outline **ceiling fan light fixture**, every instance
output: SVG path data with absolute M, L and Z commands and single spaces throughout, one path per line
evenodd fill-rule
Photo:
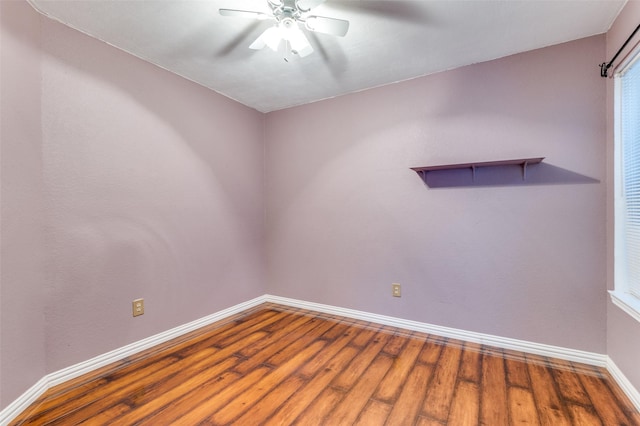
M 343 36 L 348 32 L 349 22 L 345 20 L 318 16 L 307 16 L 307 12 L 325 2 L 327 0 L 267 0 L 272 14 L 232 9 L 219 9 L 219 13 L 224 16 L 233 16 L 251 18 L 260 20 L 271 19 L 277 21 L 274 26 L 265 30 L 249 47 L 257 51 L 267 46 L 272 50 L 278 52 L 283 40 L 285 41 L 287 55 L 293 54 L 303 58 L 315 51 L 302 30 L 302 25 L 309 31 L 332 35 Z
M 272 50 L 277 52 L 283 37 L 282 38 L 281 30 L 278 26 L 274 26 L 269 28 L 262 33 L 249 47 L 255 50 L 259 50 L 267 46 Z
M 304 57 L 312 53 L 313 49 L 307 38 L 299 28 L 293 31 L 289 31 L 288 40 L 291 46 L 292 51 L 300 57 Z
M 305 57 L 314 51 L 308 40 L 298 25 L 296 21 L 290 18 L 286 18 L 279 23 L 279 27 L 281 32 L 282 38 L 289 42 L 292 52 L 299 55 L 301 57 Z
M 268 29 L 264 32 L 265 43 L 270 49 L 277 52 L 283 38 L 282 29 L 276 26 Z

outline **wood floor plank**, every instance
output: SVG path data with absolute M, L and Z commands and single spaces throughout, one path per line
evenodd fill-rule
M 460 379 L 473 382 L 479 384 L 482 375 L 481 362 L 481 346 L 473 343 L 468 343 L 464 345 L 459 375 Z
M 303 321 L 307 321 L 315 319 L 316 317 L 312 315 L 308 315 L 305 311 L 295 308 L 291 308 L 291 310 L 281 311 L 283 310 L 278 311 L 278 316 L 285 315 L 277 321 L 271 322 L 267 325 L 261 327 L 261 331 L 271 332 L 272 333 L 286 326 L 291 323 L 299 320 Z
M 264 352 L 268 346 L 278 347 L 277 343 L 280 338 L 289 338 L 292 342 L 294 339 L 293 335 L 299 327 L 302 334 L 316 325 L 308 316 L 300 316 L 291 318 L 287 321 L 279 324 L 279 328 L 274 331 L 268 330 L 259 330 L 268 333 L 270 339 L 263 339 L 252 344 L 240 348 L 237 352 L 241 357 L 250 358 L 260 352 Z
M 325 367 L 318 372 L 301 390 L 293 396 L 281 407 L 277 411 L 265 424 L 269 426 L 291 424 L 303 413 L 329 385 L 336 375 L 344 370 L 358 353 L 358 351 L 355 347 L 343 345 L 342 349 L 333 357 L 329 360 Z
M 538 406 L 538 414 L 540 419 L 540 423 L 544 425 L 570 426 L 571 422 L 563 400 L 560 397 L 556 391 L 556 385 L 550 368 L 544 365 L 533 363 L 527 364 L 533 393 Z
M 165 404 L 151 414 L 141 419 L 136 426 L 149 426 L 181 424 L 187 424 L 181 420 L 184 415 L 193 411 L 196 406 L 201 412 L 208 413 L 202 406 L 208 401 L 214 398 L 216 394 L 220 389 L 224 389 L 239 380 L 242 376 L 232 371 L 225 371 L 213 380 L 210 380 L 198 389 L 193 389 L 189 392 L 184 393 L 182 396 L 168 401 L 164 400 Z M 124 424 L 121 418 L 117 420 L 117 424 Z M 255 377 L 260 377 L 260 373 L 256 373 Z M 261 372 L 265 373 L 266 369 Z
M 415 364 L 407 379 L 397 400 L 394 404 L 391 412 L 388 418 L 388 425 L 398 425 L 411 424 L 416 417 L 420 410 L 430 382 L 432 381 L 432 377 L 434 366 L 427 364 Z
M 511 416 L 512 422 L 511 424 L 524 425 L 540 425 L 540 423 L 532 393 L 529 390 L 517 387 L 511 387 L 508 391 L 509 408 Z M 550 426 L 554 423 L 544 423 Z
M 89 404 L 95 400 L 95 392 L 106 393 L 111 389 L 117 389 L 125 385 L 123 381 L 131 381 L 136 380 L 140 377 L 146 377 L 157 371 L 163 370 L 181 359 L 174 354 L 167 354 L 151 357 L 151 360 L 144 360 L 129 366 L 126 362 L 117 364 L 122 365 L 120 370 L 107 370 L 112 372 L 108 376 L 98 377 L 91 381 L 82 383 L 83 379 L 75 380 L 67 384 L 70 388 L 66 389 L 58 386 L 46 394 L 38 408 L 38 413 L 33 415 L 31 420 L 38 420 L 43 422 L 69 412 L 69 402 L 73 401 L 73 406 L 81 406 Z
M 365 347 L 369 342 L 379 331 L 380 327 L 376 327 L 369 325 L 365 326 L 362 331 L 358 336 L 353 340 L 352 345 L 359 348 Z
M 296 353 L 308 345 L 329 329 L 335 326 L 335 323 L 325 321 L 321 322 L 315 322 L 299 329 L 294 331 L 291 336 L 280 339 L 287 342 L 285 346 L 268 358 L 266 362 L 268 365 L 278 366 L 284 363 L 288 363 L 292 357 L 296 356 Z M 324 340 L 322 344 L 326 343 Z
M 245 338 L 244 342 L 237 342 L 224 349 L 219 350 L 208 348 L 181 360 L 173 365 L 174 370 L 163 369 L 157 373 L 163 376 L 162 380 L 150 376 L 141 381 L 135 381 L 123 390 L 105 395 L 100 401 L 104 404 L 116 403 L 124 397 L 133 407 L 144 406 L 135 411 L 137 416 L 147 416 L 154 410 L 160 409 L 163 400 L 168 399 L 172 395 L 178 398 L 181 394 L 201 385 L 205 382 L 238 364 L 240 360 L 231 356 L 244 344 L 250 344 L 265 337 L 265 333 L 255 332 Z M 85 408 L 84 415 L 94 415 L 96 409 L 103 410 L 100 406 L 95 406 L 91 412 Z M 144 393 L 135 399 L 135 389 L 143 389 Z M 131 422 L 134 414 L 127 414 L 126 419 Z
M 369 402 L 362 411 L 359 417 L 354 424 L 354 426 L 384 426 L 393 406 L 376 400 L 370 400 Z
M 140 394 L 132 393 L 125 399 L 133 409 L 121 416 L 119 420 L 125 424 L 133 424 L 163 409 L 167 402 L 177 400 L 189 393 L 194 389 L 200 389 L 208 383 L 216 381 L 223 373 L 231 368 L 240 361 L 236 358 L 230 357 L 213 367 L 207 368 L 206 359 L 191 366 L 186 368 L 182 377 L 173 377 L 166 381 L 161 382 L 157 385 L 152 387 L 145 385 L 141 385 L 137 390 Z M 68 419 L 71 425 L 73 419 Z M 194 397 L 191 401 L 195 401 Z
M 94 380 L 77 386 L 73 386 L 66 392 L 59 394 L 56 391 L 51 394 L 37 402 L 38 414 L 32 413 L 32 419 L 41 418 L 47 413 L 69 402 L 69 400 L 77 400 L 79 403 L 84 396 L 86 401 L 92 401 L 95 397 L 91 394 L 108 383 L 107 379 L 103 377 L 99 377 Z M 172 363 L 178 360 L 177 356 L 166 357 L 165 363 Z M 148 370 L 149 372 L 162 367 L 163 361 L 157 361 L 156 366 Z M 61 408 L 61 413 L 64 414 L 68 408 Z
M 461 348 L 454 346 L 446 346 L 443 350 L 434 371 L 434 376 L 430 383 L 422 408 L 422 413 L 427 416 L 444 422 L 448 417 L 457 379 L 462 352 Z
M 89 426 L 94 425 L 113 424 L 113 420 L 123 414 L 131 410 L 130 406 L 124 403 L 120 403 L 81 422 L 75 424 Z
M 250 335 L 256 332 L 269 333 L 265 329 L 271 324 L 288 320 L 286 312 L 275 312 L 272 315 L 253 317 L 245 321 L 241 319 L 230 324 L 226 324 L 219 330 L 214 329 L 210 332 L 203 335 L 198 340 L 189 342 L 189 340 L 178 345 L 174 350 L 182 352 L 187 356 L 203 347 L 208 347 L 212 346 L 221 348 L 241 340 L 246 336 Z
M 480 424 L 489 426 L 492 425 L 509 425 L 509 420 L 507 397 L 507 393 L 506 376 L 503 358 L 489 354 L 484 354 L 482 358 L 481 402 L 480 415 Z
M 391 337 L 388 342 L 381 351 L 391 356 L 396 356 L 401 353 L 402 349 L 407 343 L 411 339 L 407 339 L 409 333 L 402 332 L 394 333 Z
M 572 417 L 573 423 L 574 425 L 587 426 L 604 426 L 600 420 L 597 414 L 592 410 L 587 409 L 586 407 L 578 404 L 568 404 L 568 409 Z
M 526 388 L 530 388 L 530 381 L 528 369 L 525 360 L 518 360 L 511 358 L 505 358 L 505 368 L 507 380 L 509 386 L 516 386 Z
M 554 361 L 557 366 L 558 367 L 553 369 L 553 375 L 561 395 L 566 401 L 571 401 L 586 406 L 591 405 L 590 399 L 583 387 L 577 374 L 569 362 L 558 360 Z
M 336 322 L 338 323 L 336 327 L 331 328 L 323 334 L 321 338 L 329 340 L 334 340 L 338 338 L 347 330 L 358 330 L 359 333 L 361 331 L 365 328 L 357 325 L 355 321 L 349 318 L 335 319 L 337 318 L 327 318 L 323 316 L 322 319 L 327 321 Z
M 320 314 L 269 303 L 158 345 L 50 389 L 9 425 L 63 426 L 81 424 L 93 426 L 166 425 L 331 425 L 459 425 L 474 424 L 487 426 L 524 424 L 559 425 L 613 425 L 640 426 L 640 414 L 604 369 L 463 342 L 326 314 Z
M 240 338 L 263 328 L 276 321 L 284 317 L 288 314 L 280 310 L 266 308 L 256 310 L 252 309 L 243 314 L 241 313 L 215 323 L 209 324 L 146 350 L 127 358 L 125 361 L 141 362 L 155 356 L 161 355 L 168 350 L 174 353 L 180 352 L 185 355 L 193 353 L 202 348 L 214 346 L 219 340 L 229 336 L 234 336 Z
M 367 374 L 361 375 L 357 382 L 345 395 L 342 401 L 334 408 L 326 419 L 326 424 L 333 425 L 348 425 L 353 424 L 376 389 L 380 381 L 391 367 L 393 360 L 386 354 L 379 353 L 373 361 L 367 368 Z
M 241 340 L 250 335 L 256 332 L 265 333 L 264 328 L 273 323 L 286 318 L 286 312 L 269 311 L 264 315 L 258 315 L 245 318 L 239 319 L 231 323 L 226 323 L 218 329 L 214 327 L 210 332 L 198 334 L 194 331 L 195 340 L 184 340 L 180 339 L 179 343 L 168 342 L 172 351 L 180 354 L 184 357 L 197 352 L 202 349 L 213 346 L 223 348 Z
M 238 418 L 233 421 L 233 425 L 251 425 L 255 424 L 256 419 L 269 419 L 273 414 L 280 407 L 307 382 L 301 376 L 290 376 L 284 381 L 268 393 L 248 410 Z
M 318 340 L 298 352 L 287 361 L 267 374 L 256 382 L 251 384 L 246 390 L 229 401 L 219 410 L 207 419 L 215 424 L 229 424 L 236 418 L 242 415 L 247 410 L 295 372 L 298 368 L 322 349 L 326 345 L 325 341 Z
M 479 412 L 479 388 L 478 383 L 460 380 L 456 388 L 449 416 L 447 420 L 448 424 L 462 426 L 472 426 L 478 424 Z
M 280 312 L 261 321 L 243 322 L 240 323 L 237 331 L 231 328 L 219 334 L 217 333 L 207 338 L 206 344 L 222 348 L 241 340 L 246 336 L 256 332 L 260 332 L 268 334 L 272 331 L 270 326 L 275 324 L 279 327 L 283 327 L 287 324 L 294 321 L 304 321 L 301 318 L 288 316 L 286 312 Z
M 246 361 L 236 367 L 236 371 L 241 374 L 245 374 L 255 368 L 259 365 L 265 363 L 274 366 L 279 365 L 281 359 L 285 359 L 308 344 L 313 335 L 313 332 L 316 327 L 322 327 L 322 331 L 334 324 L 326 321 L 321 323 L 308 321 L 308 318 L 301 317 L 301 323 L 292 322 L 280 331 L 271 334 L 269 338 L 254 343 L 250 348 L 238 352 L 246 357 Z M 300 338 L 301 333 L 308 336 L 305 338 Z M 276 359 L 277 355 L 281 358 Z
M 625 414 L 623 410 L 619 405 L 617 400 L 608 387 L 602 378 L 589 375 L 579 375 L 580 379 L 601 421 L 606 425 L 624 425 L 633 424 L 629 417 Z
M 355 338 L 361 330 L 351 328 L 347 328 L 337 337 L 332 341 L 330 340 L 326 348 L 311 360 L 303 365 L 297 372 L 300 376 L 310 379 L 314 376 L 318 374 L 319 370 L 332 360 L 331 359 Z M 323 339 L 326 333 L 319 337 Z M 340 325 L 335 327 L 342 328 Z M 327 331 L 331 331 L 334 329 L 332 328 Z
M 429 364 L 433 364 L 437 363 L 440 356 L 441 351 L 445 345 L 441 342 L 432 340 L 433 339 L 428 339 L 425 343 L 423 347 L 422 351 L 419 357 L 419 362 Z
M 163 371 L 170 365 L 174 365 L 179 362 L 175 359 L 166 359 L 160 363 L 160 368 L 156 365 L 148 366 L 148 368 L 138 371 L 132 377 L 132 382 L 108 382 L 102 386 L 99 390 L 94 393 L 84 395 L 73 400 L 68 400 L 52 409 L 34 416 L 25 424 L 44 424 L 53 423 L 61 419 L 69 425 L 73 421 L 79 422 L 109 408 L 113 404 L 117 404 L 119 400 L 123 400 L 134 391 L 139 386 L 137 381 L 141 380 L 145 383 L 153 383 L 154 380 L 158 380 L 164 375 Z
M 228 371 L 242 361 L 232 355 L 244 346 L 252 344 L 270 336 L 266 333 L 252 329 L 252 333 L 222 349 L 215 353 L 215 356 L 209 357 L 209 364 L 207 370 L 198 378 L 189 380 L 189 369 L 181 370 L 181 380 L 176 384 L 169 382 L 165 383 L 164 392 L 164 398 L 147 403 L 140 409 L 136 410 L 137 414 L 128 414 L 122 421 L 132 422 L 138 419 L 144 414 L 145 418 L 157 419 L 157 413 L 161 412 L 161 417 L 168 418 L 172 416 L 176 418 L 182 415 L 186 409 L 190 409 L 209 396 L 203 392 L 193 394 L 193 389 L 204 390 L 230 383 L 241 377 L 234 373 L 228 373 Z M 191 367 L 197 369 L 203 367 L 196 363 L 198 357 L 192 354 L 185 359 L 194 365 Z M 209 380 L 201 384 L 203 378 Z M 156 421 L 152 419 L 151 424 Z M 185 404 L 185 396 L 187 401 Z M 164 399 L 164 407 L 162 402 Z
M 408 375 L 413 368 L 419 354 L 424 346 L 424 342 L 419 340 L 409 339 L 405 346 L 403 351 L 396 356 L 389 372 L 380 383 L 373 398 L 390 403 L 394 402 L 399 394 Z M 387 352 L 383 350 L 384 353 L 389 353 Z
M 340 373 L 333 381 L 331 385 L 346 392 L 352 387 L 380 352 L 387 342 L 390 336 L 387 332 L 377 332 L 372 337 L 368 345 L 361 350 L 359 354 L 355 357 L 346 370 Z M 356 336 L 353 341 L 355 341 L 360 336 Z
M 201 388 L 196 390 L 195 398 L 201 402 L 192 408 L 187 412 L 176 420 L 176 424 L 193 425 L 203 423 L 203 419 L 206 419 L 223 407 L 234 398 L 248 389 L 256 382 L 260 380 L 272 370 L 267 367 L 261 367 L 252 371 L 248 374 L 239 378 L 223 388 L 219 386 L 208 388 Z M 160 424 L 164 416 L 158 416 L 155 420 L 146 418 L 143 424 L 154 425 Z
M 444 424 L 445 423 L 439 421 L 422 416 L 418 416 L 416 423 L 416 426 L 443 426 Z M 402 425 L 393 425 L 396 426 L 404 426 Z
M 323 391 L 315 400 L 298 418 L 295 424 L 304 425 L 330 425 L 325 420 L 329 414 L 340 401 L 344 399 L 345 392 L 339 390 L 332 387 L 326 387 Z

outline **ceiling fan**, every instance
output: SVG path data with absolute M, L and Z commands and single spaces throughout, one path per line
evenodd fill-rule
M 313 48 L 302 30 L 301 25 L 309 31 L 338 36 L 345 36 L 349 27 L 349 21 L 333 18 L 311 15 L 307 14 L 314 8 L 327 0 L 266 0 L 271 10 L 271 14 L 259 12 L 229 9 L 219 9 L 219 13 L 224 16 L 233 16 L 261 20 L 270 20 L 275 21 L 275 25 L 264 31 L 249 47 L 258 51 L 266 46 L 277 52 L 284 40 L 287 50 L 295 55 L 304 57 L 313 52 Z

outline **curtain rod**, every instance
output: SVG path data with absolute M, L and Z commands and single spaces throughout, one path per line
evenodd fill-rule
M 613 63 L 631 40 L 640 29 L 640 25 L 638 25 L 614 56 L 608 63 L 604 63 L 600 64 L 601 71 L 600 72 L 601 77 L 608 77 L 608 72 L 609 68 L 613 65 Z

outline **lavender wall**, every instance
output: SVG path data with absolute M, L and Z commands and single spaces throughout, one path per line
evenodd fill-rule
M 46 374 L 44 306 L 45 268 L 44 233 L 44 186 L 42 178 L 42 159 L 40 117 L 40 49 L 39 18 L 26 3 L 1 1 L 0 9 L 0 207 L 0 408 L 5 406 Z
M 502 336 L 602 353 L 606 352 L 605 254 L 605 84 L 594 65 L 604 57 L 605 37 L 598 36 L 572 42 L 267 115 L 267 255 L 269 291 L 273 294 Z M 482 170 L 485 187 L 428 188 L 409 167 L 486 160 L 546 156 L 544 164 L 528 169 L 530 184 Z M 392 282 L 402 283 L 403 298 L 391 297 Z
M 605 37 L 594 37 L 263 116 L 236 103 L 38 15 L 25 2 L 0 2 L 2 141 L 2 215 L 0 407 L 4 407 L 46 374 L 262 294 L 269 293 L 474 331 L 603 353 L 607 350 L 636 386 L 640 386 L 633 360 L 640 348 L 638 325 L 606 301 L 607 263 L 608 230 L 605 205 L 611 137 L 606 125 L 605 83 L 594 66 L 605 58 Z M 510 170 L 502 174 L 480 171 L 478 182 L 487 186 L 470 186 L 466 176 L 459 187 L 427 188 L 409 166 L 502 159 L 546 155 L 545 163 L 530 168 L 526 185 Z M 607 37 L 607 50 L 640 13 L 632 1 Z M 132 319 L 129 302 L 138 296 L 146 299 L 146 315 Z M 390 283 L 403 284 L 403 298 L 391 298 Z M 263 141 L 266 145 L 267 186 L 263 189 L 264 158 Z M 262 256 L 268 253 L 266 273 Z
M 263 294 L 263 193 L 260 178 L 263 173 L 263 116 L 255 111 L 47 19 L 43 23 L 43 133 L 44 179 L 47 187 L 52 271 L 46 302 L 48 369 L 53 371 L 142 338 L 188 322 Z M 145 316 L 132 319 L 131 300 L 145 297 Z
M 609 300 L 607 307 L 607 353 L 635 387 L 640 390 L 640 368 L 638 364 L 640 357 L 640 323 L 617 307 Z M 607 278 L 609 290 L 614 288 L 614 256 L 613 249 L 614 222 L 613 153 L 613 146 L 614 130 L 613 126 L 614 102 L 614 84 L 613 79 L 607 79 L 607 88 L 607 187 Z M 606 36 L 606 61 L 610 60 L 627 38 L 640 22 L 640 2 L 629 0 Z
M 264 294 L 263 193 L 261 179 L 264 167 L 264 115 L 41 16 L 24 2 L 3 2 L 3 54 L 2 97 L 3 104 L 2 225 L 10 230 L 9 240 L 3 235 L 3 265 L 2 306 L 3 407 L 46 374 Z M 143 317 L 132 318 L 131 300 L 145 297 L 146 312 Z M 4 39 L 24 38 L 23 46 L 5 50 Z M 24 209 L 43 205 L 43 214 Z M 17 58 L 23 62 L 9 67 L 4 65 Z M 15 139 L 5 138 L 5 124 Z M 40 261 L 44 238 L 46 260 Z M 47 277 L 43 282 L 43 266 L 45 262 Z M 5 119 L 5 109 L 13 114 Z M 17 227 L 9 220 L 18 219 Z

